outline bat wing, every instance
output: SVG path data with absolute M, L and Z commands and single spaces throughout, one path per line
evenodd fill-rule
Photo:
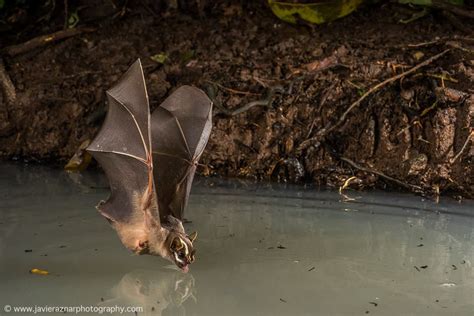
M 129 222 L 142 202 L 156 203 L 153 181 L 151 150 L 150 115 L 148 99 L 141 63 L 138 59 L 114 87 L 107 91 L 109 109 L 105 120 L 101 129 L 96 137 L 87 149 L 102 166 L 108 178 L 111 190 L 111 194 L 107 201 L 99 204 L 98 208 L 102 215 L 111 221 L 120 222 Z
M 208 141 L 212 126 L 212 103 L 205 93 L 196 88 L 188 86 L 182 86 L 164 101 L 153 113 L 151 119 L 151 126 L 154 168 L 154 176 L 161 218 L 164 219 L 169 214 L 181 220 L 183 219 L 183 213 L 187 203 L 198 161 Z

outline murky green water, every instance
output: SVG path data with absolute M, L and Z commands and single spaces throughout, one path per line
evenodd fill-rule
M 187 231 L 199 231 L 197 260 L 187 275 L 175 270 L 165 261 L 156 257 L 132 255 L 122 247 L 115 233 L 94 208 L 98 200 L 106 198 L 108 192 L 104 178 L 100 174 L 69 175 L 59 170 L 5 164 L 0 166 L 0 315 L 15 314 L 4 312 L 5 304 L 14 307 L 74 306 L 93 307 L 142 307 L 146 315 L 474 315 L 474 204 L 470 202 L 441 201 L 439 205 L 412 195 L 347 192 L 356 201 L 342 202 L 338 193 L 301 188 L 230 181 L 204 180 L 196 182 L 187 214 L 192 223 L 187 224 Z M 47 276 L 29 274 L 31 268 L 47 269 L 51 274 Z

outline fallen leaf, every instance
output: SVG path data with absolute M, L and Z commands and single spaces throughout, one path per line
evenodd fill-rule
M 90 163 L 92 159 L 92 157 L 86 150 L 90 143 L 90 140 L 84 140 L 78 148 L 73 156 L 65 166 L 64 168 L 66 171 L 73 172 L 77 172 L 85 170 Z

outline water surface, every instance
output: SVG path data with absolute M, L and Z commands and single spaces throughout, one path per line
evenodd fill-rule
M 51 168 L 3 164 L 0 168 L 0 315 L 5 315 L 4 306 L 138 306 L 143 308 L 142 315 L 472 315 L 474 311 L 474 203 L 442 199 L 439 204 L 408 194 L 346 192 L 353 201 L 346 201 L 336 192 L 301 187 L 206 179 L 196 180 L 187 214 L 187 232 L 198 230 L 197 259 L 188 275 L 174 269 L 167 262 L 157 257 L 131 255 L 120 243 L 115 233 L 93 207 L 108 195 L 107 183 L 102 174 L 93 171 L 74 176 Z M 29 274 L 32 267 L 50 271 L 48 276 Z

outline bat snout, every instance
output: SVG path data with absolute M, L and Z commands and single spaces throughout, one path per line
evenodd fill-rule
M 173 261 L 179 269 L 180 268 L 183 272 L 187 273 L 189 270 L 189 265 L 194 262 L 196 250 L 193 248 L 191 242 L 190 244 L 177 251 L 173 251 Z

